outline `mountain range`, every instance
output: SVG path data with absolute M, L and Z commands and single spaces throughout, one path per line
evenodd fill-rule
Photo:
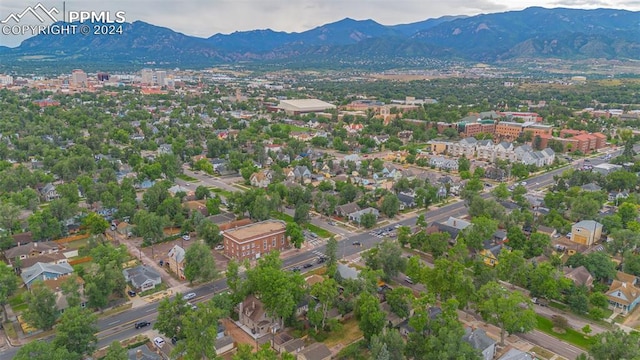
M 121 35 L 100 36 L 96 35 L 38 35 L 24 41 L 16 48 L 0 47 L 0 63 L 79 64 L 140 64 L 149 63 L 196 67 L 236 62 L 306 64 L 349 64 L 379 62 L 394 65 L 410 59 L 430 59 L 493 62 L 522 58 L 548 57 L 570 59 L 604 58 L 609 59 L 640 59 L 640 12 L 610 9 L 581 10 L 577 9 L 532 7 L 523 10 L 472 16 L 449 16 L 408 24 L 386 26 L 371 20 L 355 20 L 348 18 L 298 33 L 279 32 L 268 29 L 219 34 L 204 38 L 190 36 L 140 21 L 124 23 Z

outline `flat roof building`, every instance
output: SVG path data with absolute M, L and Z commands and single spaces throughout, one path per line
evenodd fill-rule
M 224 252 L 227 257 L 239 260 L 247 259 L 252 260 L 260 258 L 262 254 L 268 253 L 274 250 L 280 251 L 289 247 L 289 242 L 285 234 L 286 228 L 286 222 L 279 220 L 268 220 L 231 229 L 222 232 L 224 245 Z
M 322 101 L 318 99 L 294 99 L 292 100 L 281 100 L 277 108 L 284 111 L 290 115 L 295 115 L 314 112 L 322 112 L 328 109 L 336 109 L 335 105 Z

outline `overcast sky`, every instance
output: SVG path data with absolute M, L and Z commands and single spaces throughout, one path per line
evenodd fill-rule
M 446 15 L 473 15 L 523 9 L 530 6 L 585 8 L 611 8 L 633 10 L 640 10 L 640 0 L 442 0 L 259 0 L 170 0 L 88 1 L 68 0 L 66 4 L 66 9 L 93 11 L 125 11 L 127 23 L 140 20 L 159 26 L 164 26 L 189 35 L 208 37 L 214 34 L 269 28 L 277 31 L 300 32 L 348 17 L 360 20 L 365 19 L 372 19 L 382 24 L 389 25 L 414 22 Z M 0 0 L 0 20 L 4 20 L 9 14 L 22 12 L 27 5 L 35 6 L 39 0 Z M 24 37 L 0 34 L 0 45 L 17 46 Z M 62 0 L 40 0 L 48 8 L 55 7 L 62 11 Z

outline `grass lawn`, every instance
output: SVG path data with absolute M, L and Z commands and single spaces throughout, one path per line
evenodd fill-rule
M 315 233 L 322 238 L 329 238 L 335 234 L 330 232 L 315 225 L 308 223 L 301 227 Z M 287 223 L 294 223 L 293 217 L 287 214 L 278 212 L 272 212 L 272 216 L 276 219 L 284 221 Z
M 6 322 L 3 324 L 3 328 L 7 336 L 12 339 L 18 339 L 18 336 L 13 323 L 13 322 L 8 321 L 10 322 Z
M 541 331 L 562 340 L 584 349 L 586 349 L 592 344 L 593 340 L 591 337 L 585 337 L 585 335 L 575 330 L 571 329 L 567 329 L 564 334 L 557 333 L 553 331 L 553 324 L 551 320 L 540 315 L 536 315 L 537 319 L 537 323 L 536 328 Z
M 25 288 L 19 288 L 13 296 L 8 300 L 8 304 L 10 305 L 14 312 L 21 312 L 27 309 L 28 306 L 25 300 L 25 296 L 27 292 Z
M 536 356 L 541 357 L 545 359 L 551 359 L 554 355 L 553 353 L 549 351 L 538 346 L 534 346 L 530 351 L 531 352 L 535 352 Z
M 99 318 L 104 318 L 109 316 L 123 312 L 132 308 L 132 304 L 133 303 L 129 302 L 120 306 L 104 311 L 105 312 L 99 314 Z
M 351 344 L 340 350 L 340 351 L 337 355 L 337 359 L 341 360 L 345 360 L 349 359 L 354 360 L 366 360 L 370 358 L 370 352 L 363 340 Z
M 198 180 L 197 179 L 184 174 L 181 174 L 177 176 L 177 177 L 185 181 L 190 181 L 194 182 Z
M 89 238 L 85 238 L 87 239 L 83 239 L 75 241 L 70 242 L 65 244 L 68 248 L 76 250 L 81 248 L 87 246 L 88 242 L 89 242 Z
M 359 339 L 363 336 L 361 330 L 359 329 L 357 320 L 354 318 L 352 318 L 342 323 L 342 328 L 338 331 L 333 331 L 331 334 L 324 342 L 325 345 L 330 348 L 340 343 L 344 345 L 350 344 Z
M 209 190 L 214 193 L 221 195 L 226 198 L 230 197 L 232 194 L 232 192 L 220 188 L 214 187 L 209 187 Z

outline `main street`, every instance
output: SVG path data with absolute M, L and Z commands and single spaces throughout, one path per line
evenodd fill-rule
M 109 317 L 100 319 L 97 324 L 98 347 L 108 346 L 111 342 L 124 340 L 144 331 L 135 329 L 134 325 L 136 321 L 146 320 L 153 323 L 157 317 L 157 303 L 151 303 Z M 376 246 L 382 239 L 371 235 L 367 232 L 346 237 L 339 242 L 338 257 L 347 258 Z M 442 221 L 452 217 L 466 216 L 467 212 L 464 201 L 459 201 L 425 212 L 427 222 Z M 540 346 L 562 355 L 570 353 L 563 348 L 571 349 L 570 354 L 574 353 L 577 349 L 556 339 L 535 332 L 523 337 Z M 308 270 L 313 270 L 317 266 L 315 259 L 325 252 L 326 245 L 321 245 L 307 251 L 302 251 L 283 260 L 283 267 L 287 268 L 311 262 L 314 266 Z M 539 190 L 551 184 L 554 176 L 558 175 L 567 170 L 567 166 L 528 178 L 526 187 L 530 190 Z M 227 289 L 225 278 L 212 283 L 200 286 L 190 291 L 197 294 L 197 301 L 201 301 L 209 298 L 215 293 L 221 292 Z M 386 227 L 398 225 L 403 226 L 414 226 L 420 212 L 416 212 L 404 219 L 384 225 Z M 15 347 L 0 353 L 0 360 L 12 359 L 19 348 Z M 219 184 L 220 180 L 203 176 L 202 182 L 206 185 L 217 186 L 212 181 Z M 591 165 L 597 165 L 606 161 L 599 157 L 591 160 Z M 353 246 L 353 242 L 360 242 L 362 246 Z M 614 158 L 619 150 L 613 153 Z M 482 194 L 486 198 L 490 194 Z

